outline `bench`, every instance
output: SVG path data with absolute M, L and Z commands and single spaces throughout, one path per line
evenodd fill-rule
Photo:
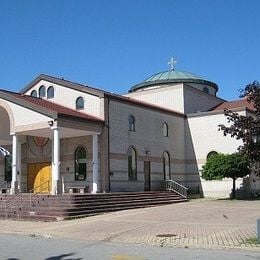
M 85 193 L 89 192 L 89 187 L 87 186 L 75 186 L 73 187 L 67 187 L 69 193 Z

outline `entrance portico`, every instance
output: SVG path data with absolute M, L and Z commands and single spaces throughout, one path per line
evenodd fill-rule
M 28 164 L 32 162 L 45 163 L 49 162 L 51 171 L 51 194 L 60 194 L 62 190 L 60 167 L 63 162 L 61 158 L 61 141 L 65 139 L 80 138 L 83 144 L 86 143 L 90 136 L 92 140 L 92 172 L 93 176 L 91 192 L 95 193 L 100 190 L 99 183 L 100 178 L 99 173 L 99 164 L 98 159 L 99 147 L 98 136 L 102 133 L 103 121 L 99 119 L 80 112 L 57 105 L 47 101 L 27 96 L 20 95 L 3 91 L 0 91 L 0 113 L 1 123 L 0 142 L 0 146 L 4 146 L 8 148 L 12 155 L 12 170 L 11 193 L 14 194 L 19 191 L 28 192 Z M 29 158 L 30 143 L 40 153 L 34 154 L 34 158 Z M 0 173 L 0 183 L 4 181 L 3 166 Z M 37 143 L 37 138 L 42 140 Z M 50 153 L 47 151 L 50 146 Z M 45 144 L 49 142 L 49 146 Z

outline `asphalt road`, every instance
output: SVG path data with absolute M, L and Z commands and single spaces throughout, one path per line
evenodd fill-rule
M 236 249 L 224 250 L 205 249 L 185 248 L 178 248 L 137 245 L 125 245 L 101 241 L 86 241 L 78 240 L 60 239 L 44 236 L 10 234 L 9 234 L 0 234 L 0 259 L 7 260 L 78 260 L 82 259 L 95 260 L 151 260 L 149 259 L 175 260 L 179 259 L 184 260 L 188 259 L 213 260 L 249 260 L 260 259 L 260 252 L 250 250 L 250 251 L 245 250 L 241 251 Z

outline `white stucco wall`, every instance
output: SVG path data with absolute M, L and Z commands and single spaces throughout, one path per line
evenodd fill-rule
M 192 145 L 186 145 L 187 157 L 193 157 L 193 154 L 195 154 L 196 159 L 200 169 L 201 169 L 201 165 L 205 163 L 208 152 L 214 151 L 224 153 L 233 153 L 237 151 L 238 146 L 242 144 L 241 140 L 237 140 L 228 136 L 224 136 L 222 131 L 217 130 L 219 129 L 218 125 L 221 124 L 228 125 L 227 119 L 223 113 L 213 114 L 203 114 L 202 112 L 201 116 L 196 116 L 188 115 L 188 127 L 187 131 L 190 133 L 192 141 Z
M 202 179 L 201 181 L 201 185 L 204 197 L 211 198 L 229 198 L 231 194 L 233 185 L 233 180 L 228 178 L 226 178 L 220 181 L 216 180 L 208 181 Z M 236 180 L 236 189 L 239 190 L 243 185 L 243 180 L 244 179 L 240 178 Z
M 29 109 L 25 108 L 21 106 L 8 101 L 4 100 L 0 98 L 0 102 L 6 103 L 8 105 L 12 112 L 14 122 L 14 126 L 23 126 L 37 124 L 46 122 L 46 127 L 48 126 L 47 122 L 53 118 L 51 118 L 49 117 Z
M 10 135 L 10 120 L 6 110 L 0 106 L 0 140 L 0 146 L 3 145 L 8 144 L 10 143 L 12 139 Z
M 149 88 L 126 94 L 124 95 L 130 97 L 147 102 L 169 109 L 181 112 L 186 114 L 195 112 L 200 111 L 206 111 L 215 106 L 223 102 L 223 100 L 215 96 L 215 89 L 207 85 L 201 84 L 171 84 L 167 85 L 163 85 Z M 210 89 L 210 95 L 202 91 L 205 86 Z
M 209 152 L 214 151 L 221 153 L 232 153 L 236 152 L 239 145 L 242 144 L 240 140 L 236 140 L 236 139 L 229 136 L 224 136 L 222 131 L 218 131 L 218 125 L 221 124 L 228 125 L 227 120 L 223 113 L 211 114 L 201 113 L 201 116 L 195 116 L 189 115 L 188 118 L 186 133 L 186 155 L 187 159 L 193 161 L 193 164 L 187 165 L 187 184 L 200 189 L 205 197 L 228 197 L 231 191 L 232 187 L 232 179 L 227 179 L 220 181 L 207 181 L 201 178 L 197 183 L 192 176 L 197 175 L 201 171 L 202 167 L 206 162 L 206 159 Z M 242 182 L 241 178 L 237 183 L 238 189 Z
M 81 111 L 87 113 L 100 118 L 103 119 L 104 117 L 104 102 L 103 98 L 100 98 L 97 96 L 66 87 L 57 84 L 53 84 L 44 80 L 42 80 L 38 82 L 38 83 L 25 93 L 26 95 L 30 95 L 33 90 L 36 90 L 38 94 L 40 86 L 44 85 L 46 88 L 46 96 L 47 94 L 47 90 L 49 86 L 53 86 L 54 88 L 54 98 L 47 100 L 73 109 L 75 109 L 76 108 L 75 103 L 77 98 L 81 96 L 84 100 L 84 109 L 79 111 Z
M 186 84 L 185 82 L 185 85 L 188 85 L 193 87 L 194 88 L 199 89 L 197 90 L 203 91 L 205 87 L 209 90 L 209 94 L 215 96 L 216 94 L 216 89 L 213 87 L 209 85 L 205 84 L 192 83 L 188 83 Z
M 181 112 L 185 111 L 184 110 L 183 89 L 183 84 L 172 84 L 170 85 L 166 85 L 158 86 L 155 88 L 146 89 L 142 91 L 133 92 L 131 93 L 125 94 L 125 96 L 131 97 L 136 99 L 154 104 L 164 108 Z
M 223 100 L 213 95 L 208 94 L 203 92 L 204 91 L 199 91 L 187 85 L 184 85 L 183 91 L 184 99 L 184 108 L 185 114 L 200 112 L 207 111 L 212 108 L 223 102 Z

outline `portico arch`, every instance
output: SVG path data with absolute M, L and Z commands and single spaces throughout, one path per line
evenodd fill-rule
M 0 147 L 4 146 L 5 148 L 4 149 L 9 151 L 11 154 L 11 149 L 10 145 L 12 144 L 12 138 L 10 135 L 10 118 L 9 114 L 10 114 L 12 118 L 12 114 L 10 110 L 8 114 L 8 105 L 2 103 L 2 107 L 0 104 L 0 122 L 1 120 L 0 129 Z M 5 154 L 7 153 L 2 153 L 0 157 L 0 183 L 4 181 L 11 181 L 12 172 L 11 161 L 11 155 Z
M 1 122 L 0 127 L 0 146 L 9 146 L 8 150 L 11 154 L 12 158 L 11 162 L 12 164 L 11 190 L 12 194 L 16 193 L 20 188 L 21 168 L 21 143 L 16 133 L 14 132 L 15 126 L 14 114 L 12 109 L 9 105 L 8 102 L 4 102 L 6 101 L 0 99 L 0 118 Z M 0 182 L 5 181 L 10 181 L 9 176 L 7 180 L 6 176 L 1 176 Z M 6 170 L 5 168 L 2 172 L 6 174 Z M 5 162 L 4 166 L 6 167 L 6 159 Z
M 12 110 L 9 105 L 5 102 L 1 100 L 0 101 L 0 116 L 2 124 L 0 125 L 0 134 L 1 132 L 0 141 L 1 139 L 2 133 L 1 125 L 3 125 L 3 127 L 7 128 L 7 126 L 9 130 L 8 135 L 10 138 L 11 141 L 10 133 L 13 132 L 14 126 L 14 118 Z

